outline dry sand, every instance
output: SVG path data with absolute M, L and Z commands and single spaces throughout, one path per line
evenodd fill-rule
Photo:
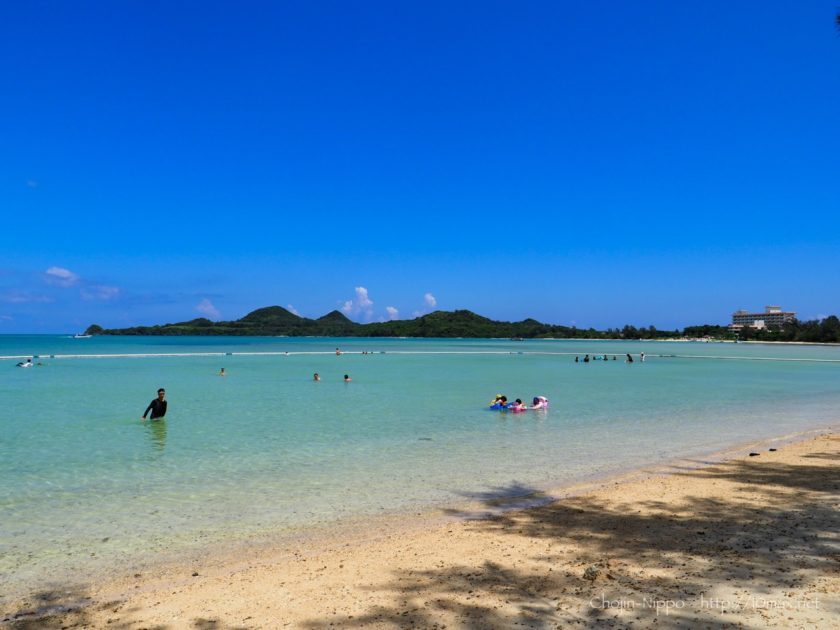
M 502 499 L 491 496 L 471 510 L 439 516 L 368 522 L 364 531 L 299 542 L 288 546 L 241 551 L 236 558 L 217 554 L 202 563 L 167 567 L 91 587 L 67 587 L 44 593 L 3 612 L 3 625 L 13 628 L 103 627 L 112 628 L 515 628 L 840 628 L 840 435 L 823 435 L 770 452 L 765 446 L 757 457 L 742 455 L 708 466 L 686 461 L 648 475 L 602 483 L 594 490 L 528 509 L 506 510 Z

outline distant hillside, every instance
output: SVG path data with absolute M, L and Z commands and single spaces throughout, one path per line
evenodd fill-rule
M 317 320 L 300 317 L 279 306 L 271 306 L 255 310 L 238 320 L 213 322 L 205 318 L 201 318 L 183 322 L 151 326 L 141 326 L 118 329 L 104 329 L 94 324 L 88 328 L 89 334 L 110 335 L 162 335 L 169 336 L 188 335 L 192 336 L 223 335 L 250 336 L 354 336 L 357 325 L 336 310 Z
M 348 337 L 511 338 L 663 339 L 685 337 L 735 340 L 735 334 L 725 326 L 709 325 L 688 327 L 682 331 L 663 331 L 651 326 L 647 328 L 630 326 L 603 331 L 545 324 L 529 318 L 516 323 L 495 321 L 466 310 L 438 311 L 413 319 L 364 324 L 355 323 L 336 310 L 316 319 L 302 318 L 279 306 L 270 306 L 255 310 L 238 320 L 213 322 L 205 317 L 178 323 L 117 329 L 105 329 L 93 323 L 86 332 L 93 335 L 175 335 L 300 336 Z M 758 330 L 746 327 L 738 333 L 738 338 L 744 340 L 840 343 L 840 321 L 835 315 L 823 319 L 803 322 L 795 320 L 786 324 L 783 328 Z
M 279 306 L 271 306 L 255 310 L 238 320 L 213 322 L 204 317 L 184 322 L 116 329 L 104 329 L 97 325 L 90 326 L 86 332 L 97 335 L 225 335 L 270 336 L 349 336 L 380 337 L 495 338 L 576 337 L 607 338 L 620 337 L 618 331 L 599 332 L 593 329 L 584 330 L 541 323 L 533 319 L 516 322 L 495 321 L 466 310 L 438 311 L 413 319 L 364 324 L 354 323 L 337 309 L 315 320 L 298 316 Z M 662 336 L 672 336 L 677 333 L 657 331 Z

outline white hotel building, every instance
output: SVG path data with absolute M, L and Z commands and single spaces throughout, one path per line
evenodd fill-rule
M 732 323 L 729 328 L 735 330 L 739 330 L 746 326 L 758 329 L 766 328 L 771 326 L 776 327 L 781 327 L 786 323 L 796 318 L 796 312 L 782 311 L 781 306 L 766 306 L 764 313 L 751 313 L 745 310 L 736 311 L 732 316 Z

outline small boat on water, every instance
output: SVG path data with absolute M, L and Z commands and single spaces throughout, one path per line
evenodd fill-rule
M 78 339 L 82 339 L 91 338 L 92 335 L 88 334 L 80 333 L 78 333 L 73 336 L 73 338 Z

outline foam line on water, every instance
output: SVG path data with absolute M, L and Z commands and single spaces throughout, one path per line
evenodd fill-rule
M 720 360 L 762 361 L 791 362 L 811 362 L 834 363 L 840 363 L 840 359 L 801 358 L 760 357 L 727 356 L 713 355 L 686 355 L 668 354 L 656 355 L 650 354 L 645 357 L 672 358 L 705 359 Z
M 253 352 L 192 352 L 170 353 L 130 353 L 12 355 L 0 356 L 0 360 L 53 359 L 100 359 L 123 358 L 162 358 L 195 357 L 252 356 L 300 356 L 333 355 L 332 351 L 257 351 Z M 401 351 L 342 351 L 342 355 L 384 354 L 403 355 L 486 355 L 490 356 L 509 355 L 548 356 L 580 356 L 586 352 L 513 351 L 501 350 L 471 351 L 467 350 L 451 351 Z M 759 357 L 707 355 L 660 354 L 646 354 L 646 358 L 667 358 L 754 361 L 840 363 L 840 359 L 803 358 Z M 605 355 L 623 356 L 628 353 L 605 352 L 589 353 L 599 357 Z M 640 354 L 629 353 L 634 357 Z

